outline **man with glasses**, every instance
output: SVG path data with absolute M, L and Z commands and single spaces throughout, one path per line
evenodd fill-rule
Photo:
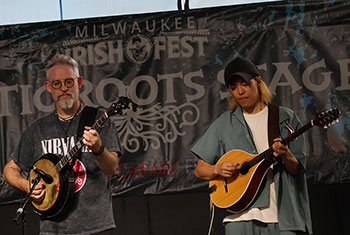
M 27 177 L 34 163 L 44 154 L 51 153 L 64 155 L 78 142 L 77 133 L 80 120 L 85 106 L 79 101 L 79 90 L 83 84 L 83 77 L 80 76 L 77 61 L 67 56 L 58 54 L 50 60 L 46 69 L 46 78 L 45 87 L 50 94 L 55 105 L 55 110 L 46 116 L 37 120 L 29 126 L 22 135 L 19 143 L 14 152 L 10 155 L 10 159 L 4 169 L 4 179 L 11 185 L 23 191 L 28 193 L 32 182 L 28 182 Z M 59 234 L 112 234 L 115 227 L 109 177 L 115 173 L 118 166 L 118 157 L 120 153 L 120 143 L 114 124 L 109 118 L 99 132 L 85 125 L 83 132 L 83 144 L 87 147 L 81 149 L 81 153 L 73 168 L 76 174 L 75 196 L 76 202 L 73 208 L 69 208 L 68 212 L 62 217 L 52 219 L 40 218 L 40 234 L 44 235 Z M 47 186 L 42 179 L 36 186 L 30 196 L 34 202 L 41 203 L 45 198 Z M 98 108 L 96 118 L 100 117 L 104 111 Z

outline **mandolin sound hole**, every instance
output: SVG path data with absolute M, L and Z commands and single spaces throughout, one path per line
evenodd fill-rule
M 247 174 L 249 170 L 250 166 L 249 168 L 249 163 L 248 162 L 244 162 L 241 167 L 240 169 L 240 173 L 243 175 Z

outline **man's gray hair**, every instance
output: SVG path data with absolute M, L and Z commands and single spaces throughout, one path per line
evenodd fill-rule
M 72 67 L 74 72 L 77 77 L 79 77 L 79 67 L 77 62 L 72 58 L 68 56 L 61 54 L 56 54 L 55 56 L 50 59 L 47 66 L 46 67 L 46 76 L 48 79 L 48 72 L 53 66 L 58 65 L 67 65 Z

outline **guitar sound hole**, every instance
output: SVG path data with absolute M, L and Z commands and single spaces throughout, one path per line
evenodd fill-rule
M 248 173 L 249 169 L 249 163 L 248 162 L 244 162 L 241 167 L 240 169 L 240 173 L 243 175 L 246 175 L 244 174 Z

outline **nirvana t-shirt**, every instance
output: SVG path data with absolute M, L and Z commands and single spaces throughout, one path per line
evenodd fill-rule
M 113 213 L 110 180 L 108 176 L 101 171 L 96 162 L 95 157 L 88 148 L 84 146 L 81 153 L 79 162 L 74 166 L 75 173 L 76 193 L 76 205 L 67 215 L 62 221 L 56 221 L 45 219 L 40 219 L 40 234 L 44 235 L 59 234 L 88 234 L 95 233 L 109 229 L 115 228 Z M 43 154 L 51 153 L 63 156 L 67 154 L 78 141 L 77 136 L 77 130 L 81 113 L 77 115 L 72 119 L 65 122 L 59 121 L 56 113 L 52 113 L 32 123 L 21 137 L 20 142 L 11 156 L 11 157 L 27 175 L 34 162 L 38 160 Z M 116 132 L 116 127 L 110 118 L 108 119 L 99 132 L 102 142 L 110 152 L 120 152 L 120 144 L 118 136 Z M 103 114 L 103 110 L 98 110 L 97 118 Z

